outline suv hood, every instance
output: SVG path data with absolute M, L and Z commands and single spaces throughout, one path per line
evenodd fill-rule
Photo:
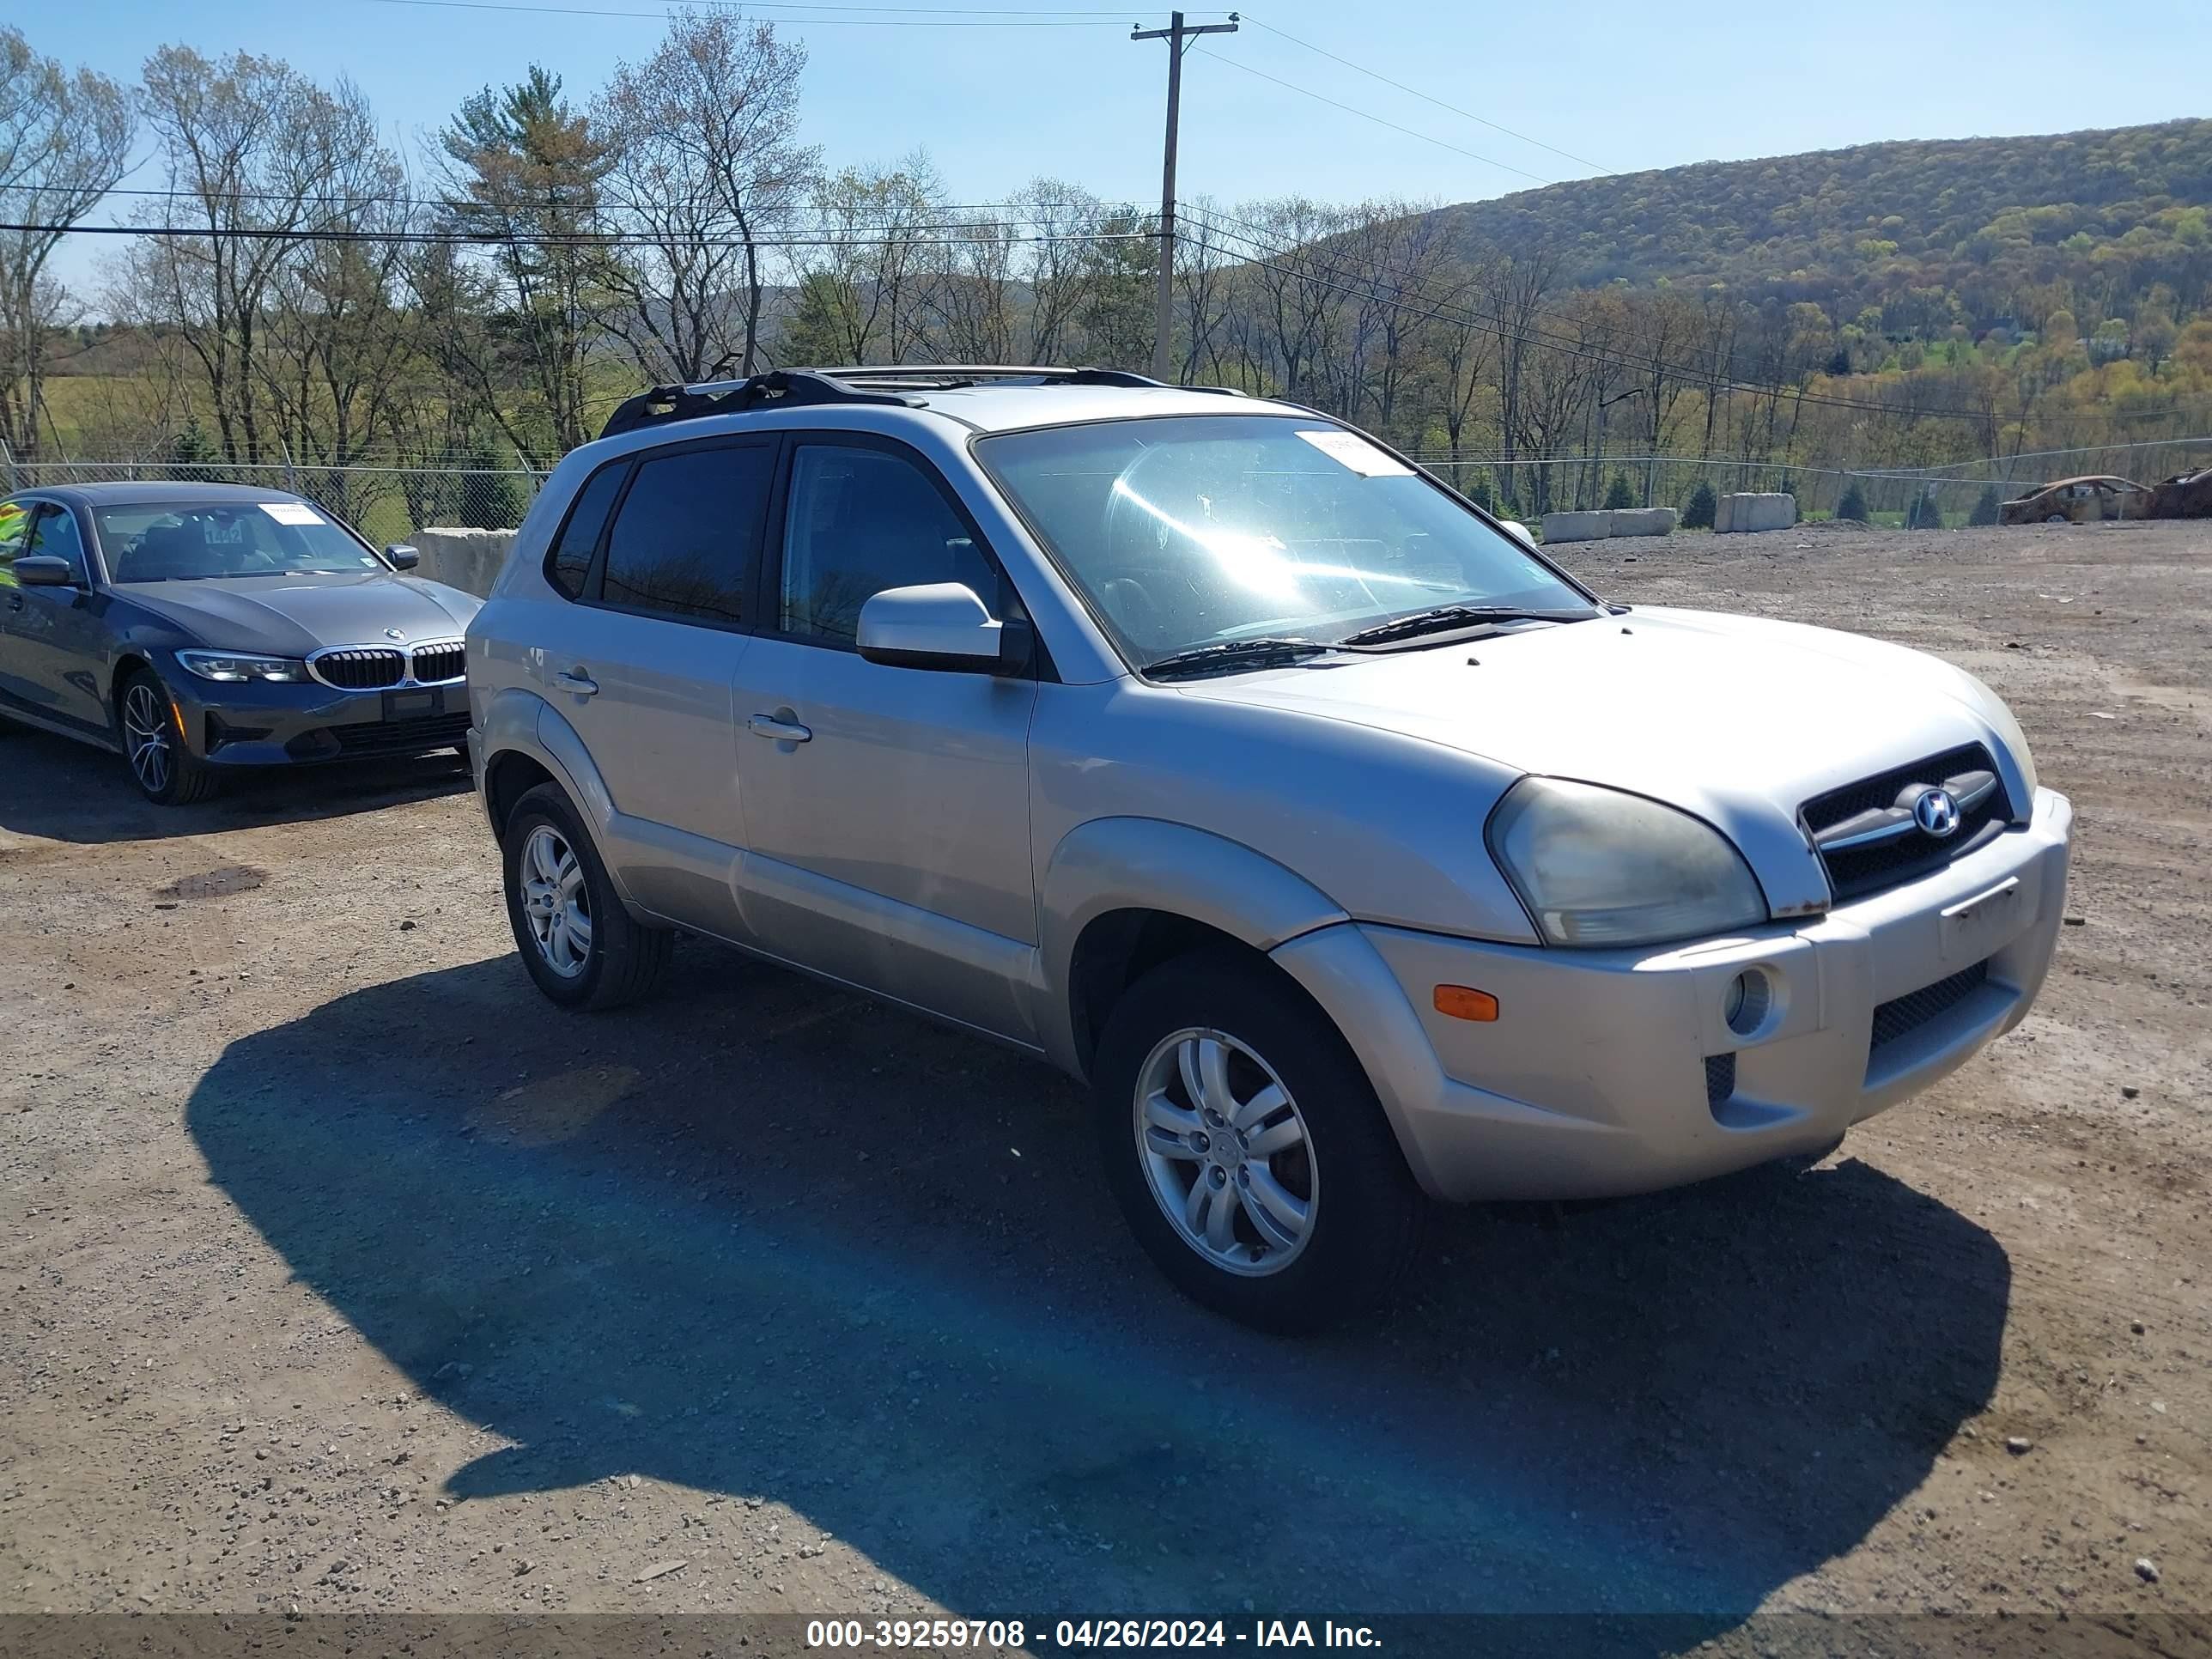
M 212 647 L 297 657 L 325 646 L 392 643 L 386 629 L 398 629 L 408 643 L 460 636 L 481 603 L 471 596 L 436 583 L 392 573 L 363 572 L 331 575 L 275 575 L 118 585 L 116 591 Z
M 1825 904 L 1826 886 L 1796 819 L 1801 803 L 1826 790 L 1970 741 L 1990 747 L 2017 811 L 2027 807 L 2024 778 L 1984 711 L 1990 694 L 1970 676 L 1928 654 L 1834 630 L 1711 613 L 1638 608 L 1628 613 L 1374 656 L 1348 657 L 1181 685 L 1185 695 L 1275 708 L 1407 733 L 1515 769 L 1637 792 L 1698 815 L 1728 833 L 1751 861 L 1778 914 Z

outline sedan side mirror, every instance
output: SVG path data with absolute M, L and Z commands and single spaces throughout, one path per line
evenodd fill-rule
M 68 559 L 56 556 L 37 555 L 17 559 L 11 568 L 16 584 L 25 587 L 72 587 L 79 585 L 76 572 Z
M 1027 670 L 1030 654 L 1030 626 L 1025 623 L 1004 623 L 992 617 L 981 598 L 964 584 L 945 583 L 885 589 L 865 601 L 859 617 L 856 645 L 863 659 L 881 665 L 945 671 L 1014 674 Z
M 412 545 L 401 544 L 387 544 L 384 550 L 384 556 L 398 570 L 410 570 L 416 568 L 420 562 L 419 550 Z

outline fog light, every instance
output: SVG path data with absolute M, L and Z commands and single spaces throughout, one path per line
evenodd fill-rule
M 1771 990 L 1767 975 L 1761 969 L 1751 969 L 1737 975 L 1729 985 L 1723 1007 L 1724 1020 L 1730 1030 L 1741 1037 L 1751 1035 L 1765 1023 L 1771 1001 Z

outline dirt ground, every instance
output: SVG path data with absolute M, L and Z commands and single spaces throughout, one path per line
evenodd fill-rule
M 2212 524 L 1921 532 L 1834 530 L 1591 544 L 1565 555 L 1612 598 L 1742 610 L 1864 630 L 1944 654 L 2005 694 L 2080 819 L 2076 868 L 2057 963 L 2033 1018 L 1935 1091 L 1865 1126 L 1825 1163 L 1608 1206 L 1444 1212 L 1393 1315 L 1300 1344 L 1229 1328 L 1169 1295 L 1113 1212 L 1073 1086 L 1018 1057 L 697 944 L 680 946 L 673 989 L 648 1007 L 580 1019 L 545 1006 L 510 954 L 492 845 L 463 777 L 444 762 L 270 781 L 181 812 L 139 805 L 113 758 L 16 730 L 0 742 L 0 1612 L 737 1612 L 1001 1615 L 1584 1613 L 1681 1615 L 1630 1632 L 1642 1651 L 1736 1641 L 1754 1613 L 1907 1614 L 1990 1651 L 2055 1650 L 2069 1633 L 2166 1655 L 2212 1646 Z

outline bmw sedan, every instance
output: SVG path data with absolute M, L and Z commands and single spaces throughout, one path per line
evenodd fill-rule
M 468 593 L 410 575 L 416 550 L 397 545 L 378 551 L 348 526 L 301 496 L 247 486 L 151 481 L 53 487 L 21 492 L 0 502 L 0 716 L 122 753 L 143 793 L 165 805 L 204 799 L 234 770 L 465 750 L 468 714 L 463 635 L 480 602 Z

